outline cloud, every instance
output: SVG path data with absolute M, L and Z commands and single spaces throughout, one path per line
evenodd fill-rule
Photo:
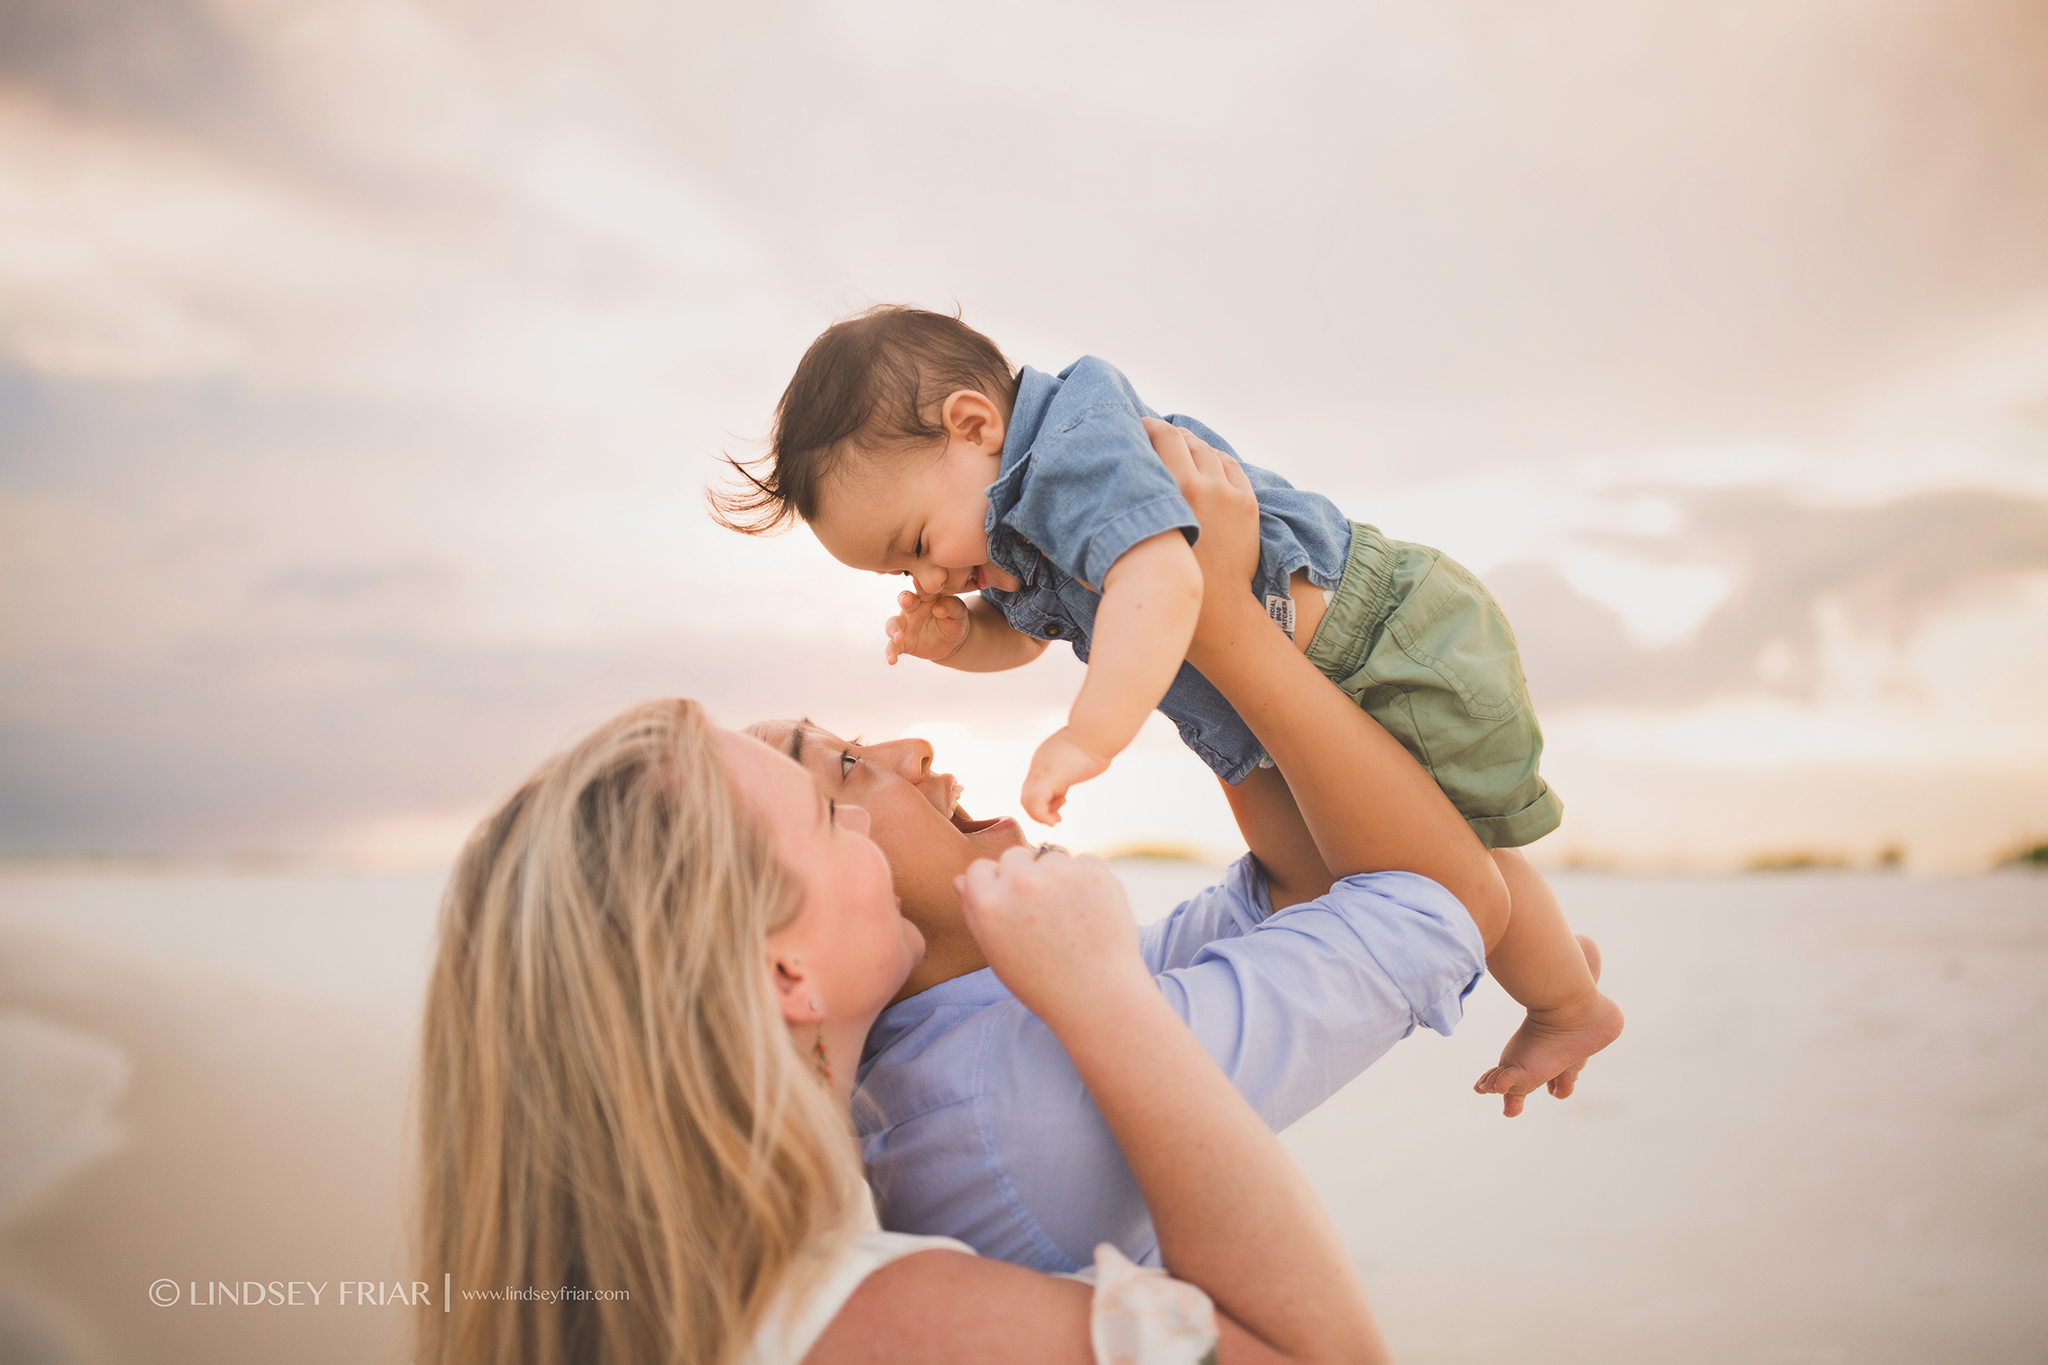
M 0 9 L 0 79 L 35 91 L 65 107 L 87 115 L 177 126 L 213 123 L 246 99 L 253 75 L 232 30 L 206 6 L 189 0 L 15 0 Z
M 1542 706 L 1562 709 L 1606 704 L 1674 708 L 1747 693 L 1815 699 L 1823 693 L 1830 608 L 1856 636 L 1873 637 L 1895 656 L 1937 614 L 1976 602 L 2030 574 L 2048 573 L 2048 502 L 1979 491 L 1930 492 L 1870 507 L 1814 506 L 1765 487 L 1718 490 L 1655 490 L 1683 510 L 1677 530 L 1656 536 L 1590 531 L 1578 539 L 1610 553 L 1609 571 L 1628 586 L 1634 564 L 1648 575 L 1687 565 L 1723 575 L 1729 589 L 1686 639 L 1657 648 L 1630 634 L 1621 614 L 1575 587 L 1550 563 L 1523 561 L 1491 570 L 1485 579 L 1515 623 L 1532 689 Z
M 126 662 L 94 658 L 0 669 L 0 851 L 333 851 L 337 831 L 410 812 L 479 812 L 552 751 L 633 702 L 655 696 L 689 696 L 704 702 L 724 724 L 807 714 L 845 735 L 884 736 L 936 715 L 957 718 L 998 736 L 1064 708 L 1079 683 L 1080 667 L 1062 653 L 1026 670 L 971 683 L 932 667 L 885 668 L 878 649 L 747 635 L 677 637 L 626 648 L 560 649 L 435 643 L 365 632 L 272 633 L 191 637 L 170 650 Z M 991 805 L 1009 805 L 1011 793 L 987 793 Z
M 2009 0 L 1890 0 L 1849 8 L 1744 2 L 1682 11 L 1578 0 L 1526 14 L 1323 3 L 1250 22 L 1217 9 L 1053 5 L 1001 24 L 945 20 L 929 5 L 487 7 L 423 0 L 22 0 L 0 8 L 0 835 L 2 847 L 319 847 L 343 829 L 448 829 L 574 730 L 643 695 L 696 691 L 733 719 L 800 709 L 850 730 L 959 719 L 994 753 L 1072 698 L 1071 660 L 981 680 L 878 663 L 889 586 L 843 572 L 805 535 L 746 542 L 708 526 L 697 498 L 713 452 L 761 429 L 791 365 L 825 318 L 867 298 L 960 304 L 1019 360 L 1053 369 L 1088 351 L 1122 364 L 1156 405 L 1200 414 L 1248 453 L 1399 536 L 1439 543 L 1482 570 L 1516 619 L 1545 712 L 1684 715 L 1722 704 L 1807 706 L 1843 722 L 1842 675 L 1860 668 L 1906 699 L 1928 670 L 1915 651 L 2041 565 L 2048 275 L 2048 24 Z

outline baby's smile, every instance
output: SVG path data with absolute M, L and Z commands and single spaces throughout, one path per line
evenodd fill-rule
M 984 562 L 973 565 L 966 569 L 956 586 L 949 586 L 947 591 L 955 595 L 977 592 L 992 588 L 1002 591 L 1017 591 L 1021 584 L 993 563 Z M 954 576 L 963 572 L 958 569 L 947 569 L 948 584 L 954 583 Z
M 944 578 L 943 594 L 960 595 L 977 592 L 991 585 L 988 566 L 984 564 L 977 564 L 963 569 L 956 567 L 943 568 Z

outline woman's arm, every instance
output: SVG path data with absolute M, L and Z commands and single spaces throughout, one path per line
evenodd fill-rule
M 1015 847 L 998 863 L 976 862 L 961 881 L 967 921 L 1001 981 L 1059 1038 L 1101 1112 L 1145 1195 L 1168 1272 L 1205 1290 L 1221 1312 L 1287 1360 L 1384 1360 L 1384 1347 L 1336 1231 L 1298 1168 L 1167 1003 L 1138 953 L 1138 937 L 1122 887 L 1103 861 Z
M 1218 1311 L 1220 1362 L 1385 1362 L 1387 1350 L 1334 1227 L 1295 1164 L 1165 1001 L 1142 960 L 1123 887 L 1100 859 L 1015 847 L 997 863 L 978 861 L 960 881 L 967 922 L 1003 983 L 1057 1036 L 1095 1100 L 1146 1198 L 1167 1272 L 1206 1291 Z M 870 1277 L 811 1351 L 810 1365 L 872 1360 L 1082 1363 L 1090 1359 L 1087 1289 L 1018 1268 L 940 1251 L 913 1256 Z
M 1155 447 L 1204 525 L 1194 550 L 1204 572 L 1205 593 L 1188 659 L 1229 700 L 1277 765 L 1330 876 L 1403 869 L 1429 877 L 1450 890 L 1470 912 L 1489 952 L 1506 926 L 1509 895 L 1496 865 L 1441 790 L 1394 738 L 1320 674 L 1268 616 L 1249 589 L 1258 555 L 1256 498 L 1237 463 L 1170 423 L 1146 423 Z M 1284 826 L 1285 812 L 1268 799 L 1262 810 L 1277 828 Z

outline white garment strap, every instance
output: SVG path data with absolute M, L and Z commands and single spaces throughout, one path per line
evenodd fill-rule
M 1090 1336 L 1095 1365 L 1213 1365 L 1217 1340 L 1213 1304 L 1200 1288 L 1168 1277 L 1163 1270 L 1137 1266 L 1109 1243 L 1097 1246 L 1093 1268 L 1066 1277 L 1092 1284 Z M 950 1238 L 918 1236 L 874 1230 L 869 1208 L 864 1230 L 856 1231 L 842 1247 L 834 1265 L 794 1312 L 781 1300 L 772 1307 L 749 1350 L 736 1365 L 798 1365 L 866 1277 L 895 1260 L 927 1250 L 944 1249 L 976 1254 L 969 1246 Z

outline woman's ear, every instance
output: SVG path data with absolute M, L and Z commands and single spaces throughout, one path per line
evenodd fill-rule
M 941 421 L 949 437 L 964 442 L 981 453 L 1001 456 L 1005 435 L 1005 423 L 1000 410 L 988 397 L 975 390 L 960 390 L 948 396 L 941 408 Z
M 803 955 L 790 942 L 776 934 L 767 940 L 766 961 L 771 990 L 780 1012 L 788 1024 L 807 1025 L 821 1022 L 824 1017 L 824 1006 L 817 989 L 815 974 Z

